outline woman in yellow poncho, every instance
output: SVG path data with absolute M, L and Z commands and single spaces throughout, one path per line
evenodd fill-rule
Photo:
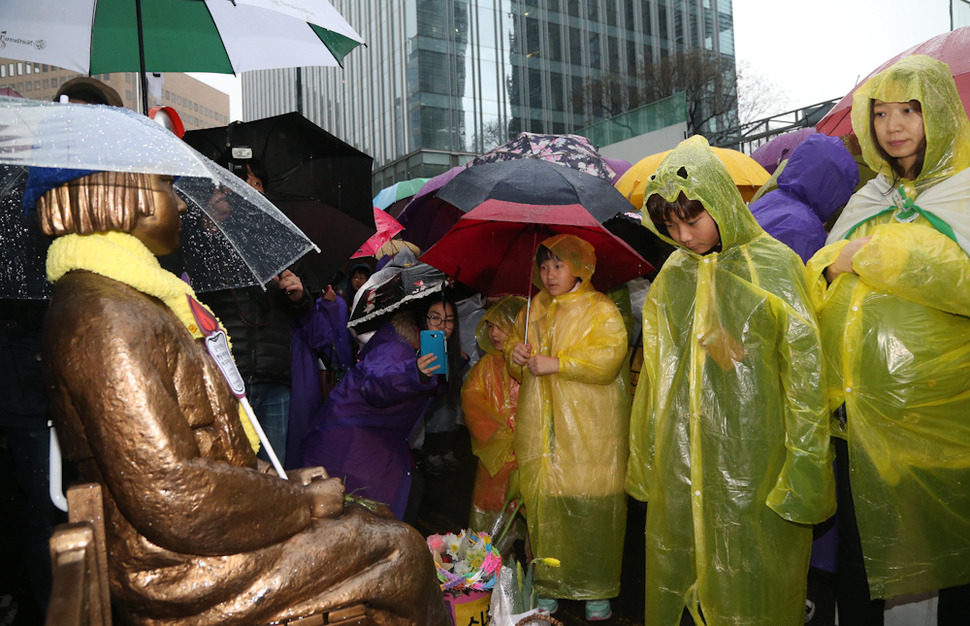
M 970 310 L 970 126 L 947 65 L 920 54 L 906 58 L 866 82 L 855 94 L 851 120 L 868 165 L 880 174 L 852 197 L 824 246 L 808 263 L 808 277 L 815 290 L 833 410 L 844 404 L 845 424 L 839 459 L 841 545 L 839 559 L 839 614 L 848 616 L 846 623 L 863 623 L 882 614 L 882 602 L 868 603 L 866 582 L 870 596 L 877 599 L 970 583 Z M 941 625 L 951 600 L 970 598 L 970 587 L 940 592 Z
M 523 297 L 507 296 L 494 304 L 485 312 L 476 330 L 478 344 L 485 354 L 470 371 L 463 384 L 461 394 L 464 418 L 471 435 L 472 450 L 479 459 L 472 500 L 472 508 L 469 527 L 477 531 L 490 532 L 504 505 L 508 492 L 509 477 L 515 466 L 513 443 L 515 416 L 520 383 L 508 374 L 505 359 L 501 349 L 512 330 L 516 316 L 525 303 Z
M 662 163 L 645 189 L 644 225 L 678 248 L 667 260 L 652 285 L 643 308 L 644 364 L 633 404 L 627 489 L 634 498 L 648 501 L 646 525 L 646 625 L 667 626 L 679 624 L 685 607 L 699 625 L 793 626 L 803 623 L 812 525 L 830 517 L 835 508 L 827 409 L 821 383 L 821 347 L 800 260 L 792 250 L 766 234 L 751 215 L 727 172 L 701 136 L 683 141 Z M 703 221 L 710 225 L 703 234 L 684 235 Z
M 624 484 L 627 456 L 628 401 L 621 373 L 628 347 L 624 322 L 614 302 L 590 285 L 597 258 L 590 243 L 571 235 L 559 235 L 541 242 L 533 270 L 533 283 L 542 289 L 518 316 L 512 336 L 506 341 L 504 349 L 511 374 L 521 380 L 514 446 L 532 550 L 536 556 L 559 558 L 562 567 L 538 569 L 535 584 L 540 597 L 540 608 L 556 610 L 555 598 L 586 600 L 587 619 L 600 620 L 610 617 L 609 599 L 618 595 L 626 515 Z

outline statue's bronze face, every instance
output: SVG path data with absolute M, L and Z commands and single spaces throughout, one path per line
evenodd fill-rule
M 131 234 L 141 241 L 154 255 L 161 256 L 172 252 L 179 246 L 179 233 L 181 225 L 180 214 L 186 210 L 186 203 L 176 194 L 172 185 L 174 177 L 158 175 L 150 175 L 155 210 L 153 215 L 139 215 Z

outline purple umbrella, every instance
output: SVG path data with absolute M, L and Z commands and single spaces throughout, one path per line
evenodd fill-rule
M 631 163 L 625 160 L 606 157 L 603 159 L 612 167 L 616 174 L 611 183 L 615 183 L 624 173 L 632 167 Z
M 779 164 L 790 156 L 793 150 L 808 137 L 819 132 L 813 127 L 805 127 L 778 135 L 759 147 L 751 154 L 752 158 L 766 169 L 769 173 L 773 173 Z
M 396 218 L 405 228 L 402 238 L 415 244 L 423 251 L 440 239 L 444 234 L 464 213 L 449 203 L 437 198 L 437 191 L 466 168 L 466 166 L 457 166 L 444 173 L 429 179 L 418 191 Z

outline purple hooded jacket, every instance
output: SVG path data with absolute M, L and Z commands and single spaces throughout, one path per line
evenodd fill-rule
M 777 181 L 778 187 L 750 205 L 751 212 L 765 231 L 794 250 L 806 262 L 824 245 L 826 237 L 824 224 L 838 209 L 846 204 L 859 180 L 858 166 L 839 138 L 818 134 L 806 138 L 793 152 Z
M 416 352 L 419 330 L 406 314 L 399 314 L 379 329 L 362 349 L 357 363 L 330 394 L 326 402 L 313 418 L 304 445 L 303 460 L 305 466 L 323 466 L 331 476 L 344 478 L 347 492 L 385 503 L 397 518 L 401 520 L 406 507 L 411 481 L 411 463 L 408 437 L 434 397 L 439 376 L 423 382 L 416 364 Z
M 292 322 L 291 387 L 286 447 L 286 469 L 302 467 L 302 447 L 312 418 L 323 403 L 319 377 L 318 356 L 322 356 L 330 368 L 345 371 L 353 365 L 353 340 L 347 327 L 349 312 L 345 301 L 338 296 L 334 302 L 319 298 L 307 314 Z

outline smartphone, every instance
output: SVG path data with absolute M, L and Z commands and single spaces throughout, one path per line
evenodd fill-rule
M 447 380 L 449 375 L 446 348 L 445 335 L 444 331 L 436 330 L 423 330 L 420 334 L 421 345 L 420 350 L 421 355 L 429 354 L 434 354 L 437 358 L 434 364 L 439 365 L 439 369 L 434 373 L 439 374 L 443 373 Z

